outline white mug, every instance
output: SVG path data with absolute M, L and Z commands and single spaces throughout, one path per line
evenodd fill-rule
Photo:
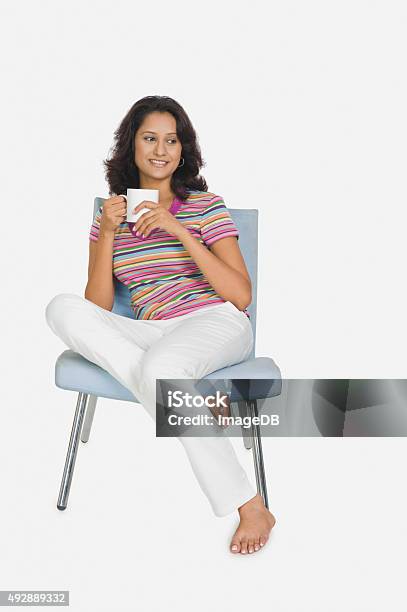
M 159 203 L 159 189 L 149 189 L 127 188 L 127 195 L 119 194 L 126 199 L 127 205 L 127 222 L 136 223 L 140 216 L 146 212 L 150 212 L 151 209 L 144 207 L 135 213 L 133 213 L 134 208 L 136 208 L 138 204 L 145 200 L 151 201 Z

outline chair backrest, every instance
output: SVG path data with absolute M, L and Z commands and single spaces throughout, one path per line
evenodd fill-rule
M 258 209 L 235 209 L 227 207 L 229 212 L 239 232 L 239 246 L 244 258 L 252 283 L 252 301 L 248 308 L 254 336 L 254 343 L 252 351 L 249 358 L 255 358 L 256 332 L 257 296 L 258 243 Z M 114 277 L 115 293 L 114 305 L 112 311 L 117 314 L 129 317 L 134 319 L 134 312 L 131 306 L 130 296 L 129 291 L 126 286 Z M 94 201 L 94 207 L 92 220 L 99 207 L 103 205 L 104 198 L 96 197 Z

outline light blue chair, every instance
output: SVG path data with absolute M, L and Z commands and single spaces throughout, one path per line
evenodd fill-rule
M 237 403 L 239 416 L 258 416 L 257 400 L 280 395 L 282 386 L 280 370 L 270 357 L 255 357 L 256 330 L 257 285 L 258 235 L 258 209 L 228 209 L 239 231 L 239 245 L 245 260 L 252 282 L 252 302 L 248 308 L 254 334 L 254 346 L 248 360 L 213 372 L 202 379 L 228 379 L 233 380 L 231 398 L 231 403 Z M 104 370 L 72 350 L 64 350 L 58 358 L 55 365 L 55 383 L 58 388 L 78 392 L 78 397 L 57 505 L 58 510 L 64 510 L 67 505 L 79 443 L 88 441 L 98 397 L 135 402 L 139 402 L 131 392 Z M 262 495 L 265 504 L 268 509 L 268 499 L 262 449 L 260 429 L 259 425 L 253 425 L 249 428 L 242 428 L 242 435 L 246 449 L 252 449 L 257 487 L 258 492 Z M 131 307 L 128 289 L 114 277 L 115 293 L 113 312 L 134 319 L 134 313 Z M 95 198 L 93 217 L 104 200 L 101 198 Z

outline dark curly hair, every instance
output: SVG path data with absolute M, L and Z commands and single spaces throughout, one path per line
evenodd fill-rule
M 199 171 L 205 164 L 203 160 L 195 131 L 189 118 L 180 104 L 169 96 L 147 96 L 137 101 L 130 109 L 114 133 L 115 141 L 110 159 L 104 160 L 105 176 L 108 183 L 110 196 L 127 192 L 127 188 L 139 188 L 139 172 L 134 160 L 134 144 L 135 134 L 146 116 L 153 111 L 172 113 L 176 121 L 176 131 L 182 146 L 182 156 L 184 160 L 184 164 L 176 169 L 171 178 L 171 188 L 178 198 L 184 199 L 190 190 L 207 191 L 208 189 L 205 179 L 199 175 Z

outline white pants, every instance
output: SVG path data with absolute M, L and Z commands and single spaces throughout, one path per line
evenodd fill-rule
M 68 347 L 104 369 L 129 390 L 148 412 L 155 422 L 156 415 L 156 378 L 199 379 L 221 368 L 235 364 L 246 359 L 250 353 L 253 345 L 253 331 L 248 317 L 230 302 L 203 307 L 195 312 L 164 320 L 137 320 L 115 314 L 76 294 L 59 294 L 50 301 L 46 308 L 46 320 L 51 329 Z M 216 516 L 225 516 L 255 496 L 256 492 L 239 461 L 229 438 L 222 432 L 214 437 L 201 437 L 181 436 L 177 438 L 184 447 L 191 464 L 192 469 Z

